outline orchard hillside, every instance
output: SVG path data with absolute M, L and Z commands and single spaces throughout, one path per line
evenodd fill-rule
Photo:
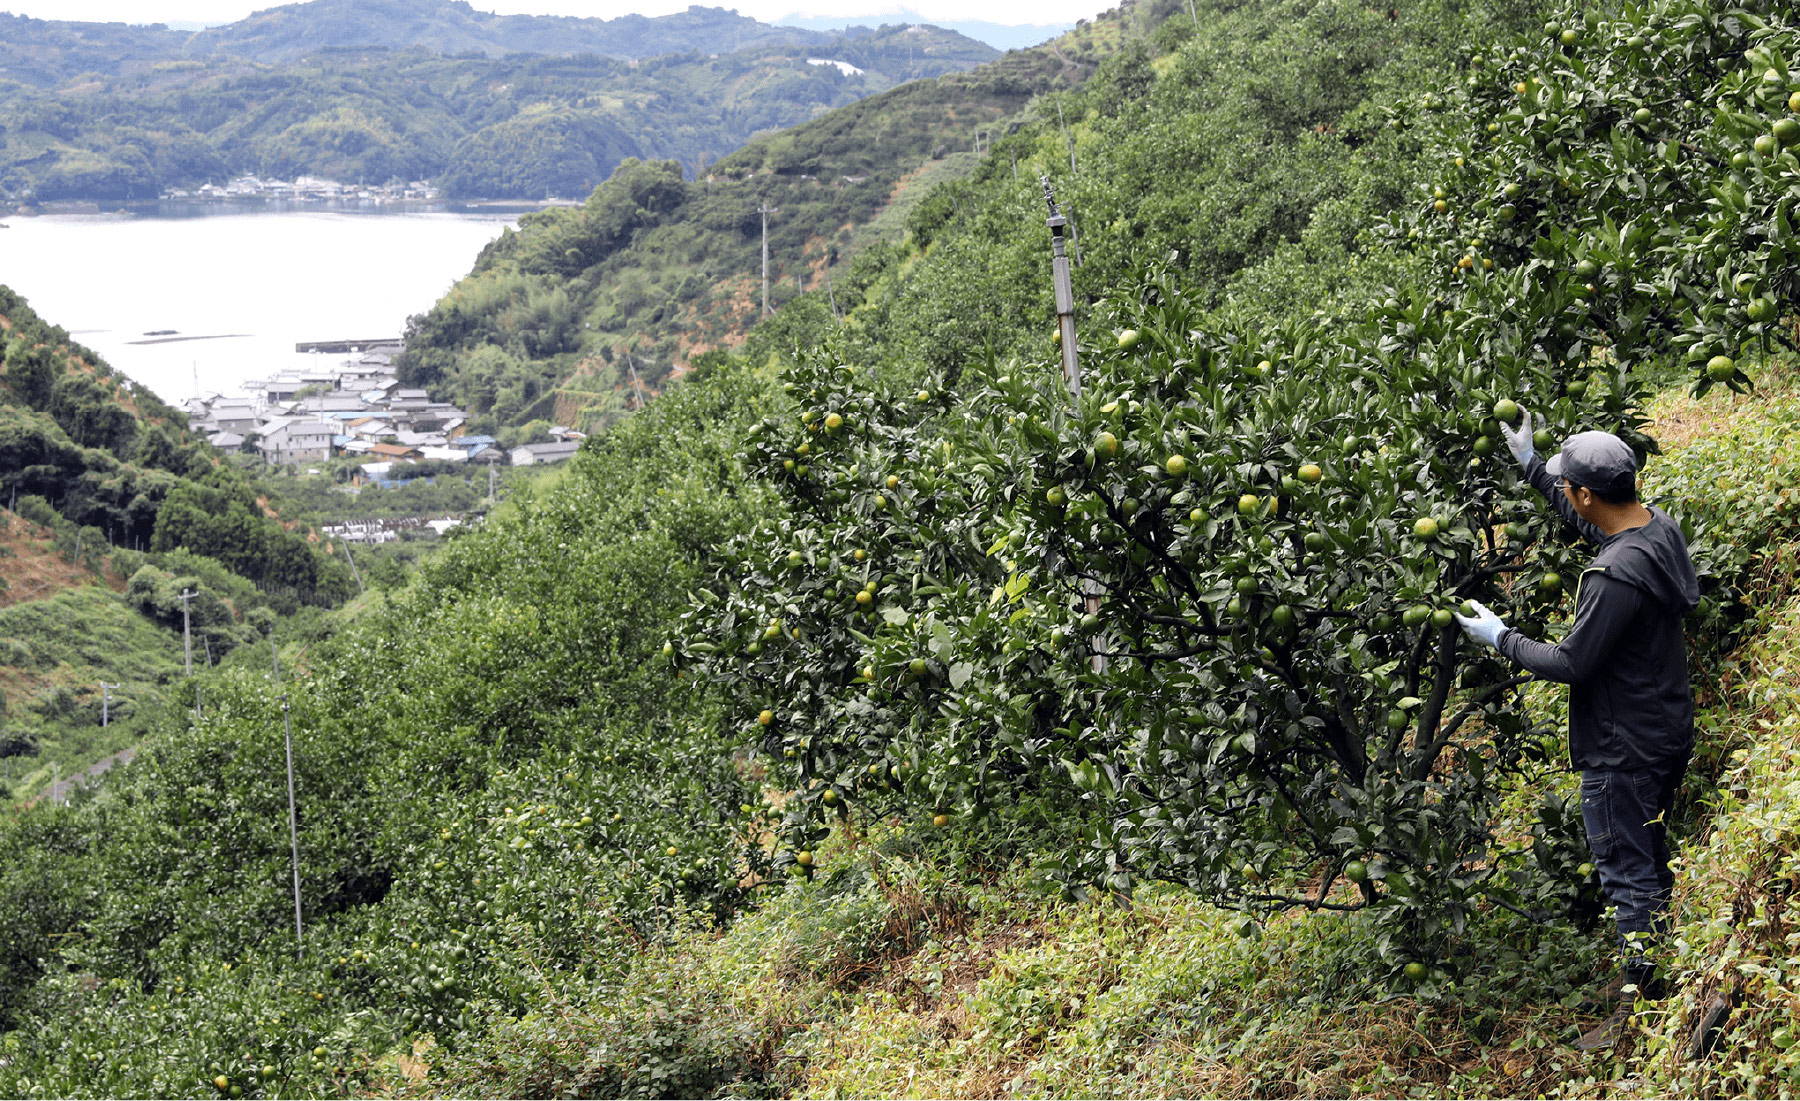
M 842 277 L 809 289 L 590 441 L 565 477 L 452 542 L 399 591 L 198 678 L 205 715 L 172 720 L 96 792 L 0 824 L 0 1091 L 10 1095 L 1020 1095 L 1775 1094 L 1794 1081 L 1793 973 L 1783 930 L 1794 870 L 1788 665 L 1793 647 L 1792 369 L 1800 278 L 1791 212 L 1800 171 L 1800 32 L 1784 4 L 1670 0 L 1644 6 L 1195 4 L 1128 12 L 1094 75 L 1037 95 L 961 176 L 925 191 L 899 240 L 865 249 Z M 1516 404 L 1547 418 L 1551 433 L 1617 431 L 1648 459 L 1646 490 L 1687 527 L 1706 597 L 1688 625 L 1703 723 L 1676 831 L 1684 848 L 1668 1000 L 1645 1008 L 1618 1049 L 1578 1056 L 1579 1000 L 1611 966 L 1563 744 L 1564 698 L 1469 645 L 1448 613 L 1477 597 L 1543 638 L 1565 629 L 1583 548 L 1545 512 L 1497 441 Z M 412 367 L 479 388 L 478 356 L 508 355 L 521 381 L 566 352 L 527 344 L 591 291 L 585 275 L 651 240 L 659 210 L 696 200 L 638 164 L 575 213 L 526 228 L 419 324 L 447 334 Z M 1079 388 L 1061 374 L 1044 182 L 1071 223 Z M 281 760 L 292 729 L 299 809 L 291 842 Z

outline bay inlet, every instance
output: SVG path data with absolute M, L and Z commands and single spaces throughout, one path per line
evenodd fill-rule
M 244 211 L 228 207 L 212 210 L 166 204 L 147 213 L 10 215 L 0 220 L 0 281 L 24 297 L 39 315 L 53 320 L 122 373 L 175 405 L 207 390 L 235 394 L 246 382 L 337 363 L 337 355 L 296 352 L 296 345 L 399 338 L 409 316 L 423 312 L 472 268 L 480 250 L 518 219 L 516 209 Z

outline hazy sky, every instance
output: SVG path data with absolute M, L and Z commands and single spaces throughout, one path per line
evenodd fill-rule
M 878 15 L 910 8 L 929 19 L 984 21 L 1012 25 L 1066 23 L 1093 16 L 1108 6 L 1108 0 L 907 0 L 903 3 L 896 0 L 717 0 L 708 6 L 732 7 L 740 13 L 771 22 L 792 14 L 812 16 Z M 0 10 L 43 19 L 118 21 L 136 23 L 179 22 L 225 23 L 280 4 L 250 0 L 0 0 Z M 686 9 L 690 0 L 470 0 L 475 9 L 510 14 L 551 14 L 611 18 L 632 12 L 653 16 Z

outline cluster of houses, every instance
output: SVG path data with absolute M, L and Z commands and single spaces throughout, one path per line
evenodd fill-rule
M 372 345 L 333 369 L 282 374 L 261 383 L 246 396 L 230 397 L 216 393 L 201 394 L 186 403 L 190 430 L 203 435 L 221 452 L 257 454 L 269 465 L 295 465 L 342 457 L 360 460 L 356 480 L 386 485 L 405 480 L 403 465 L 424 462 L 530 465 L 559 462 L 575 454 L 584 434 L 562 427 L 551 428 L 552 441 L 503 450 L 493 437 L 467 432 L 468 414 L 451 403 L 432 401 L 425 390 L 402 387 L 392 366 L 400 345 Z
M 373 201 L 378 203 L 397 201 L 432 201 L 441 198 L 441 191 L 425 180 L 375 186 L 345 184 L 332 180 L 304 175 L 292 181 L 264 179 L 252 174 L 235 178 L 222 185 L 208 183 L 196 189 L 174 188 L 162 192 L 162 199 L 236 200 L 241 199 L 271 199 L 307 202 Z

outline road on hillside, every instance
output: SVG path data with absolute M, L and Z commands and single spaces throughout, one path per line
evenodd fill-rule
M 97 782 L 99 778 L 116 765 L 127 763 L 136 757 L 137 747 L 129 747 L 105 758 L 84 770 L 68 778 L 49 785 L 44 796 L 55 802 L 62 803 L 67 801 L 69 794 L 77 784 L 88 782 Z

